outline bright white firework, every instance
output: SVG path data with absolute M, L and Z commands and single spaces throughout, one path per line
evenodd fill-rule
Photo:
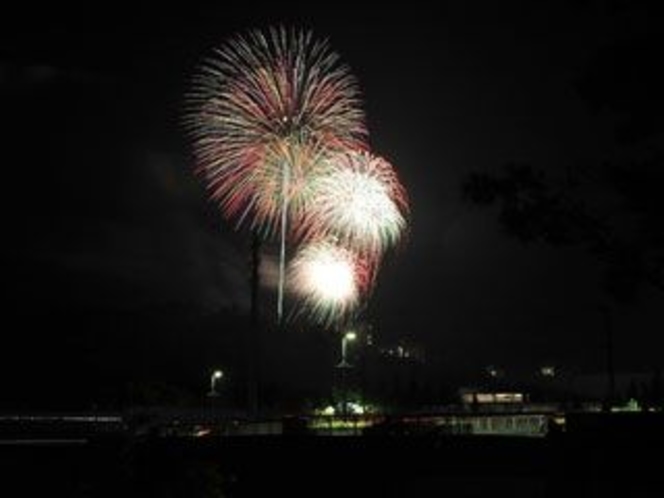
M 406 193 L 390 163 L 382 158 L 363 151 L 353 151 L 334 155 L 324 173 L 312 180 L 311 192 L 307 209 L 301 222 L 299 231 L 303 238 L 333 237 L 341 244 L 347 245 L 376 262 L 387 248 L 396 244 L 406 228 L 406 215 L 408 208 Z
M 361 261 L 348 249 L 326 242 L 316 242 L 304 246 L 298 253 L 289 266 L 290 279 L 292 291 L 302 299 L 304 305 L 316 321 L 329 324 L 344 316 L 357 306 L 362 289 L 365 285 L 365 273 Z

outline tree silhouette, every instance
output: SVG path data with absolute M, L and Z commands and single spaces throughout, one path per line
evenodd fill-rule
M 593 113 L 605 113 L 615 121 L 615 142 L 629 151 L 628 159 L 617 159 L 599 164 L 566 169 L 556 178 L 529 164 L 509 163 L 497 174 L 474 172 L 467 177 L 462 187 L 464 199 L 481 206 L 497 206 L 499 221 L 507 233 L 525 243 L 541 242 L 556 246 L 580 246 L 598 258 L 604 266 L 604 289 L 618 301 L 630 301 L 636 297 L 641 286 L 647 284 L 664 292 L 664 228 L 661 221 L 664 210 L 664 150 L 661 143 L 664 130 L 664 77 L 655 62 L 658 58 L 657 51 L 664 37 L 658 33 L 620 41 L 598 50 L 573 85 Z
M 631 38 L 623 38 L 598 50 L 573 84 L 576 92 L 586 103 L 590 111 L 614 123 L 613 146 L 622 148 L 621 155 L 603 163 L 564 168 L 562 173 L 555 177 L 530 164 L 507 163 L 498 174 L 472 172 L 462 185 L 464 198 L 477 206 L 496 206 L 500 223 L 506 233 L 525 243 L 539 242 L 559 247 L 566 246 L 581 247 L 598 259 L 603 266 L 602 287 L 614 302 L 635 302 L 642 287 L 649 286 L 664 292 L 664 226 L 661 222 L 664 212 L 664 149 L 662 145 L 664 134 L 664 77 L 656 62 L 660 57 L 658 49 L 664 40 L 661 30 L 650 31 L 643 30 Z M 616 402 L 612 322 L 608 303 L 599 305 L 604 325 L 608 386 L 604 406 L 606 410 Z

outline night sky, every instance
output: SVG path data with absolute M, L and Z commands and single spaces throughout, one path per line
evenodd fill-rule
M 249 306 L 249 238 L 223 220 L 194 175 L 189 146 L 181 121 L 183 98 L 196 65 L 228 36 L 247 29 L 283 23 L 309 28 L 329 41 L 358 78 L 364 99 L 372 149 L 393 163 L 410 195 L 412 215 L 408 242 L 388 255 L 364 317 L 379 342 L 389 344 L 405 336 L 425 344 L 450 373 L 472 376 L 491 363 L 522 373 L 546 362 L 593 373 L 604 369 L 604 335 L 598 305 L 611 302 L 601 288 L 599 262 L 583 250 L 522 243 L 504 234 L 494 211 L 463 201 L 462 184 L 471 171 L 496 172 L 507 162 L 530 163 L 550 174 L 631 154 L 631 149 L 615 138 L 616 115 L 593 111 L 573 86 L 599 48 L 660 30 L 662 18 L 630 2 L 550 2 L 456 2 L 446 6 L 361 7 L 334 2 L 299 6 L 288 3 L 227 2 L 201 8 L 190 2 L 178 7 L 37 8 L 4 16 L 0 39 L 0 103 L 2 122 L 5 287 L 0 376 L 1 407 L 58 405 L 58 400 L 145 378 L 176 382 L 180 375 L 204 384 L 209 367 L 229 361 L 240 346 L 230 330 L 240 328 Z M 613 306 L 617 370 L 642 373 L 662 365 L 662 294 L 647 288 L 633 304 Z M 307 350 L 303 345 L 283 367 L 306 370 Z M 273 312 L 266 297 L 264 315 Z

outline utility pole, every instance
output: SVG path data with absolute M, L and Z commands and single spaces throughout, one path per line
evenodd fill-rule
M 615 401 L 616 388 L 615 383 L 614 354 L 613 328 L 611 316 L 611 311 L 608 305 L 601 305 L 600 307 L 603 317 L 603 322 L 606 345 L 606 363 L 608 382 L 608 390 L 606 403 L 608 410 L 611 406 Z
M 260 264 L 260 253 L 261 243 L 259 235 L 254 232 L 252 235 L 251 250 L 250 305 L 250 339 L 248 347 L 248 363 L 249 367 L 248 392 L 248 403 L 249 413 L 253 419 L 258 416 L 259 408 L 260 372 L 261 336 L 260 332 L 259 307 L 259 296 L 260 276 L 259 272 Z

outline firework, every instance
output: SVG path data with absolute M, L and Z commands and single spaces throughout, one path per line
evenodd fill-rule
M 329 160 L 324 173 L 313 179 L 310 189 L 308 207 L 298 224 L 301 238 L 332 237 L 340 244 L 347 245 L 366 256 L 376 259 L 388 248 L 396 244 L 406 228 L 406 216 L 408 206 L 405 189 L 401 185 L 393 168 L 386 160 L 363 151 L 339 153 Z
M 320 241 L 303 246 L 289 266 L 290 284 L 294 293 L 301 298 L 304 305 L 315 320 L 321 323 L 331 323 L 345 316 L 357 306 L 361 295 L 367 285 L 367 278 L 363 263 L 354 253 L 346 248 L 327 242 Z
M 283 311 L 286 236 L 289 216 L 298 215 L 302 190 L 316 173 L 324 155 L 350 147 L 364 148 L 367 135 L 356 82 L 347 67 L 341 64 L 337 55 L 329 49 L 326 41 L 315 40 L 311 32 L 281 28 L 266 32 L 254 31 L 230 40 L 205 63 L 194 80 L 185 122 L 192 134 L 199 173 L 206 179 L 212 198 L 218 202 L 227 217 L 236 219 L 239 226 L 249 217 L 253 228 L 267 236 L 280 232 L 280 278 L 277 314 L 281 322 Z
M 192 134 L 198 170 L 205 179 L 213 199 L 218 202 L 226 216 L 236 220 L 239 226 L 247 219 L 266 235 L 273 235 L 280 226 L 285 209 L 297 213 L 302 186 L 316 173 L 322 156 L 348 147 L 365 149 L 366 133 L 357 84 L 349 70 L 329 48 L 326 41 L 315 40 L 311 32 L 280 28 L 266 32 L 254 31 L 230 40 L 205 63 L 194 80 L 185 121 Z

